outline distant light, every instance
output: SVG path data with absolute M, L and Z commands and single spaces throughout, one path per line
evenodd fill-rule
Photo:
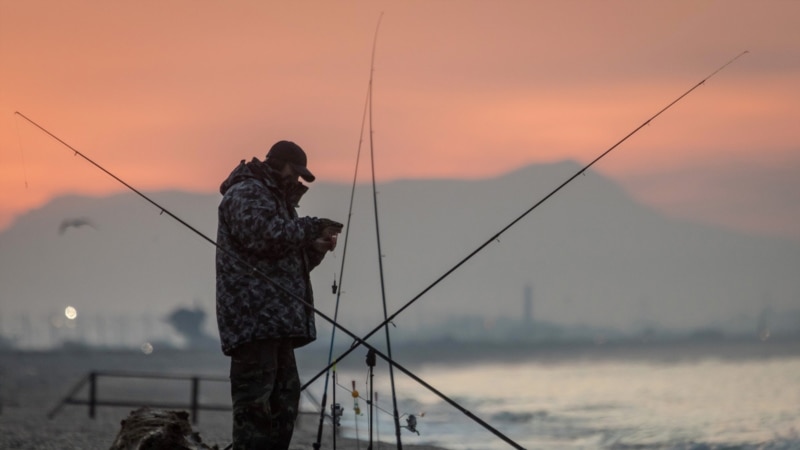
M 141 351 L 146 355 L 148 355 L 152 353 L 154 349 L 153 348 L 152 344 L 148 342 L 146 342 L 141 345 Z
M 65 315 L 67 319 L 72 320 L 76 319 L 77 317 L 77 309 L 72 306 L 67 306 L 65 309 Z

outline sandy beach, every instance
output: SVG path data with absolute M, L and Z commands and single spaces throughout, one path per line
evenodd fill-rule
M 68 411 L 52 419 L 47 419 L 43 410 L 33 411 L 38 408 L 23 408 L 13 405 L 6 405 L 0 418 L 0 449 L 38 450 L 51 449 L 56 450 L 79 449 L 83 450 L 108 449 L 112 444 L 120 428 L 119 422 L 125 414 L 121 408 L 108 409 L 95 419 L 87 418 L 84 409 Z M 230 442 L 230 434 L 228 420 L 206 420 L 196 425 L 194 429 L 199 432 L 203 442 L 213 448 L 224 449 Z M 316 418 L 309 414 L 302 414 L 299 420 L 290 450 L 310 449 L 316 440 Z M 337 441 L 337 449 L 354 450 L 367 447 L 367 443 L 339 437 Z M 321 448 L 326 449 L 332 448 L 329 424 L 326 425 Z M 419 450 L 438 450 L 438 447 L 407 445 L 402 447 Z M 374 448 L 393 448 L 395 444 L 383 442 L 374 444 Z
M 0 449 L 31 450 L 97 450 L 110 448 L 120 429 L 120 423 L 135 407 L 98 407 L 95 419 L 90 418 L 86 405 L 65 405 L 51 418 L 46 417 L 80 380 L 91 370 L 109 369 L 132 357 L 128 354 L 106 354 L 34 353 L 0 352 Z M 201 411 L 198 422 L 192 426 L 206 445 L 221 450 L 230 444 L 231 422 L 230 412 Z M 291 449 L 310 449 L 316 440 L 319 415 L 307 410 L 299 417 Z M 367 443 L 338 437 L 337 448 L 345 450 L 367 448 Z M 332 449 L 331 423 L 326 420 L 323 434 L 322 449 Z M 402 447 L 420 450 L 436 450 L 437 447 L 407 445 Z M 394 443 L 381 442 L 373 447 L 386 449 L 394 447 Z M 185 372 L 196 373 L 199 369 L 185 366 Z M 77 396 L 85 398 L 84 391 Z

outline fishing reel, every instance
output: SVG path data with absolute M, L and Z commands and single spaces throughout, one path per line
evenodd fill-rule
M 331 413 L 333 420 L 335 426 L 337 427 L 341 426 L 341 418 L 344 412 L 344 409 L 340 403 L 333 403 L 331 406 Z
M 415 434 L 420 435 L 419 431 L 416 429 L 417 425 L 417 417 L 413 414 L 411 414 L 406 417 L 406 425 L 401 427 L 407 429 L 412 432 L 417 433 Z M 423 412 L 420 417 L 424 416 Z

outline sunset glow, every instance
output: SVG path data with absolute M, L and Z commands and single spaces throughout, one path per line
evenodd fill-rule
M 743 1 L 614 2 L 427 2 L 251 2 L 234 5 L 200 1 L 110 3 L 94 1 L 74 5 L 50 0 L 19 2 L 0 0 L 0 90 L 0 230 L 10 226 L 15 218 L 61 195 L 76 193 L 101 196 L 126 189 L 14 113 L 21 112 L 143 191 L 174 189 L 211 193 L 237 161 L 263 155 L 274 140 L 293 139 L 308 151 L 313 171 L 321 182 L 349 182 L 352 177 L 370 71 L 372 37 L 380 14 L 384 14 L 378 36 L 373 88 L 373 129 L 377 178 L 382 181 L 406 178 L 482 178 L 496 176 L 529 164 L 573 159 L 586 164 L 667 104 L 743 50 L 751 51 L 644 129 L 595 169 L 611 177 L 638 199 L 668 214 L 745 231 L 800 239 L 800 214 L 795 206 L 800 192 L 800 88 L 800 59 L 798 55 L 800 3 Z M 794 201 L 793 205 L 767 201 L 779 197 Z M 360 171 L 363 180 L 369 177 L 365 164 Z

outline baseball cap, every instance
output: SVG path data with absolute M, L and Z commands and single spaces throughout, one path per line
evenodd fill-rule
M 281 140 L 274 144 L 266 155 L 268 159 L 272 158 L 287 162 L 306 182 L 314 182 L 315 176 L 307 169 L 307 158 L 306 154 L 300 146 L 291 141 Z

